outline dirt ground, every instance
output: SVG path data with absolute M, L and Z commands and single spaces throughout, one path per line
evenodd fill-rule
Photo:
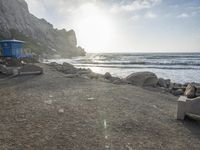
M 46 65 L 42 65 L 45 71 L 44 75 L 34 76 L 8 77 L 0 76 L 0 150 L 200 150 L 200 121 L 188 119 L 181 121 L 176 121 L 177 101 L 177 97 L 159 92 L 145 90 L 140 88 L 128 85 L 117 85 L 81 78 L 67 78 L 65 74 L 54 71 Z

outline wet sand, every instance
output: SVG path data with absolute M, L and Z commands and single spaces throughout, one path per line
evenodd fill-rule
M 106 149 L 113 150 L 153 150 L 157 149 L 166 150 L 199 150 L 200 144 L 200 122 L 189 119 L 185 121 L 176 121 L 177 102 L 177 98 L 169 94 L 155 91 L 151 91 L 129 85 L 117 85 L 79 77 L 69 78 L 64 74 L 56 71 L 49 66 L 40 64 L 44 69 L 45 74 L 37 76 L 6 77 L 0 76 L 0 150 L 95 150 L 102 150 Z

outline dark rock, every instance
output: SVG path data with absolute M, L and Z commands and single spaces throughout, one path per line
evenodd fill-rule
M 166 80 L 165 80 L 167 87 L 168 88 L 169 88 L 171 81 L 172 80 L 168 79 Z
M 178 96 L 185 94 L 184 93 L 183 89 L 178 89 L 172 92 L 173 95 Z
M 196 89 L 195 94 L 196 97 L 200 97 L 200 86 L 195 86 Z
M 188 84 L 188 86 L 186 88 L 184 95 L 188 97 L 189 98 L 195 98 L 195 92 L 196 90 L 194 85 L 192 84 Z
M 178 88 L 177 89 L 182 87 L 182 84 L 178 83 L 174 83 L 174 88 Z
M 75 67 L 71 64 L 64 62 L 63 65 L 63 69 L 66 70 L 71 69 L 75 69 Z
M 108 72 L 106 72 L 104 75 L 105 80 L 106 79 L 108 79 L 112 78 L 112 75 Z
M 66 74 L 77 74 L 78 70 L 78 69 L 74 67 L 74 66 L 70 64 L 65 62 L 64 64 L 63 62 L 62 69 L 63 70 L 59 70 L 65 73 Z
M 171 92 L 175 91 L 179 89 L 183 89 L 185 92 L 185 88 L 182 84 L 178 83 L 170 83 L 169 88 L 171 91 Z
M 150 72 L 136 72 L 138 73 L 134 73 L 130 75 L 126 78 L 126 81 L 132 84 L 132 85 L 141 86 L 149 86 L 156 87 L 157 83 L 158 83 L 158 79 L 156 75 L 154 73 Z
M 55 67 L 53 66 L 57 66 L 59 64 L 55 62 L 52 62 L 48 65 Z
M 120 80 L 120 78 L 118 77 L 110 77 L 112 78 L 108 79 L 109 80 L 112 82 L 114 82 L 116 80 Z
M 49 65 L 58 71 L 62 71 L 62 67 L 64 67 L 62 65 L 55 62 L 50 63 Z
M 170 81 L 171 83 L 170 79 L 164 80 L 166 79 L 160 78 L 159 77 L 158 84 L 160 87 L 168 88 L 170 85 Z

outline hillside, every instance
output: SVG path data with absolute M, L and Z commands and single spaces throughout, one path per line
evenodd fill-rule
M 77 56 L 81 55 L 85 55 L 85 50 L 77 46 L 77 42 L 76 35 L 74 30 L 66 31 L 65 29 L 61 30 L 55 29 L 52 24 L 43 19 L 39 19 L 30 13 L 28 7 L 27 3 L 23 0 L 0 0 L 0 39 L 13 39 L 13 38 L 26 41 L 25 48 L 30 50 L 35 53 L 47 57 L 51 57 L 57 55 L 61 55 L 65 57 Z

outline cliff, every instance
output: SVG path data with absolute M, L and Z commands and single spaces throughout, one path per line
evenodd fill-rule
M 52 24 L 48 23 L 45 19 L 39 19 L 30 13 L 28 7 L 27 3 L 23 0 L 0 0 L 0 39 L 13 39 L 13 38 L 26 41 L 26 48 L 39 55 L 50 57 L 57 55 L 60 55 L 64 57 L 69 57 L 76 56 L 85 55 L 85 50 L 77 46 L 77 41 L 76 36 L 74 30 L 66 31 L 65 29 L 61 30 L 55 29 Z

